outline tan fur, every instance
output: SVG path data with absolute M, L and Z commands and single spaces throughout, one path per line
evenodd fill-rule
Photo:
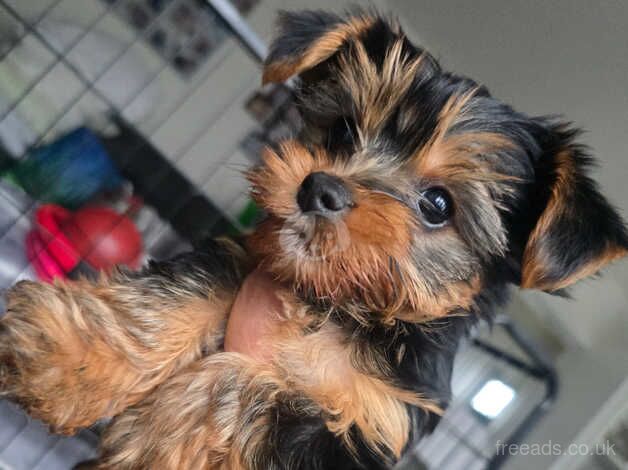
M 353 425 L 358 427 L 368 445 L 378 452 L 390 451 L 398 457 L 406 443 L 409 431 L 409 419 L 405 407 L 406 403 L 412 404 L 425 410 L 440 414 L 441 410 L 437 405 L 414 392 L 400 389 L 381 377 L 356 369 L 355 362 L 356 357 L 351 345 L 336 325 L 325 325 L 316 333 L 303 337 L 284 339 L 277 348 L 278 362 L 287 375 L 287 380 L 291 387 L 302 391 L 320 405 L 328 416 L 327 425 L 330 430 L 341 437 L 349 448 L 353 448 L 349 431 Z
M 402 54 L 402 39 L 398 39 L 387 53 L 380 72 L 370 59 L 363 44 L 359 42 L 353 42 L 351 52 L 343 55 L 339 58 L 338 72 L 339 80 L 351 94 L 357 113 L 358 135 L 363 144 L 376 137 L 382 126 L 390 117 L 412 84 L 413 79 L 422 63 L 422 55 L 415 59 L 410 59 Z
M 552 224 L 556 219 L 569 213 L 573 209 L 567 202 L 575 186 L 574 181 L 577 174 L 577 169 L 569 151 L 564 151 L 557 154 L 556 159 L 556 180 L 552 188 L 550 198 L 547 205 L 530 236 L 523 254 L 521 287 L 553 291 L 563 289 L 586 277 L 593 275 L 606 265 L 627 255 L 628 251 L 622 247 L 609 245 L 594 258 L 589 260 L 568 276 L 557 280 L 551 280 L 547 278 L 547 273 L 550 255 L 546 250 L 546 246 L 543 242 L 543 238 L 551 229 Z
M 455 181 L 472 182 L 477 181 L 493 185 L 497 183 L 513 179 L 493 171 L 490 165 L 477 156 L 490 154 L 512 147 L 513 143 L 500 134 L 489 132 L 467 132 L 456 134 L 449 133 L 454 125 L 464 119 L 466 110 L 477 91 L 475 89 L 460 96 L 455 95 L 450 98 L 441 111 L 437 128 L 427 144 L 423 146 L 415 158 L 416 172 L 422 177 L 445 181 L 451 180 Z
M 104 277 L 96 284 L 86 281 L 71 283 L 56 282 L 55 286 L 29 282 L 21 282 L 8 293 L 7 313 L 0 326 L 0 354 L 11 367 L 5 372 L 11 375 L 10 383 L 4 388 L 3 393 L 18 398 L 31 415 L 47 422 L 59 432 L 72 433 L 78 428 L 88 426 L 103 417 L 112 416 L 141 399 L 157 385 L 183 366 L 200 357 L 202 349 L 215 350 L 220 342 L 230 300 L 217 297 L 180 299 L 170 304 L 137 297 L 133 288 Z
M 533 288 L 551 292 L 569 287 L 578 281 L 597 273 L 608 264 L 624 257 L 628 255 L 628 250 L 621 247 L 609 246 L 598 256 L 585 263 L 574 273 L 557 281 L 544 280 L 545 275 L 543 253 L 542 251 L 534 262 L 528 260 L 524 267 L 525 271 L 521 286 L 523 288 Z
M 259 440 L 267 437 L 268 423 L 264 421 L 267 408 L 273 404 L 273 397 L 282 384 L 265 366 L 253 362 L 247 357 L 233 353 L 221 353 L 197 361 L 157 389 L 146 399 L 116 419 L 103 438 L 103 458 L 98 468 L 127 470 L 152 469 L 168 469 L 193 470 L 201 468 L 222 469 L 254 469 L 255 451 L 259 449 Z
M 366 31 L 374 23 L 375 18 L 365 15 L 352 18 L 351 20 L 341 24 L 335 29 L 328 32 L 316 41 L 301 54 L 278 62 L 267 63 L 264 68 L 262 80 L 262 84 L 283 82 L 289 78 L 315 66 L 327 59 L 332 55 L 347 41 L 352 38 L 357 38 Z
M 454 95 L 442 106 L 433 134 L 407 143 L 389 140 L 388 134 L 403 136 L 420 117 L 421 107 L 406 99 L 419 78 L 431 79 L 436 67 L 427 53 L 405 56 L 405 39 L 396 25 L 385 55 L 374 63 L 361 39 L 376 20 L 375 15 L 361 14 L 342 21 L 325 21 L 304 33 L 324 32 L 303 49 L 265 66 L 263 83 L 281 81 L 309 70 L 334 56 L 323 84 L 312 83 L 318 69 L 304 77 L 303 97 L 316 96 L 302 118 L 311 125 L 299 139 L 282 141 L 277 150 L 265 149 L 260 167 L 248 173 L 253 197 L 269 216 L 248 239 L 249 254 L 234 245 L 220 254 L 229 266 L 215 265 L 202 256 L 184 267 L 160 264 L 134 277 L 120 272 L 91 283 L 85 280 L 52 285 L 24 282 L 9 290 L 7 316 L 0 320 L 0 391 L 61 432 L 70 433 L 103 417 L 115 417 L 103 435 L 101 459 L 92 467 L 102 470 L 266 470 L 270 468 L 298 468 L 300 454 L 329 444 L 297 442 L 337 437 L 349 454 L 364 454 L 364 445 L 383 462 L 392 462 L 408 444 L 411 424 L 408 405 L 435 417 L 443 412 L 436 402 L 399 384 L 415 357 L 417 367 L 432 359 L 430 348 L 413 350 L 411 342 L 419 328 L 436 328 L 428 321 L 448 316 L 473 314 L 477 297 L 485 286 L 484 263 L 510 253 L 501 205 L 518 180 L 497 170 L 515 144 L 498 132 L 461 130 L 460 124 L 482 118 L 477 89 Z M 259 340 L 270 350 L 263 360 L 221 350 L 226 320 L 244 275 L 248 258 L 278 281 L 277 294 L 284 307 Z M 554 220 L 572 209 L 565 201 L 577 174 L 569 153 L 558 154 L 557 180 L 548 203 L 524 253 L 522 285 L 550 290 L 562 288 L 627 252 L 611 245 L 558 283 L 545 278 L 550 258 L 542 239 Z M 297 200 L 298 188 L 309 174 L 319 171 L 339 177 L 352 197 L 349 205 L 324 217 L 300 211 Z M 451 217 L 441 224 L 429 223 L 423 206 L 426 188 L 441 186 L 452 195 Z M 277 441 L 295 430 L 295 447 L 288 453 Z M 345 140 L 335 128 L 343 119 L 350 132 Z M 438 401 L 447 399 L 447 389 L 432 392 Z M 465 129 L 489 127 L 469 125 Z
M 185 470 L 201 468 L 262 470 L 259 463 L 272 426 L 271 412 L 278 398 L 288 403 L 292 395 L 309 397 L 313 409 L 301 412 L 325 415 L 328 429 L 338 435 L 351 450 L 353 446 L 349 431 L 356 425 L 374 451 L 399 456 L 408 439 L 409 420 L 404 404 L 412 404 L 434 413 L 442 413 L 438 406 L 416 393 L 398 388 L 386 377 L 357 369 L 356 353 L 340 329 L 330 324 L 324 324 L 311 334 L 298 325 L 317 323 L 316 319 L 297 315 L 302 306 L 289 304 L 283 315 L 283 326 L 265 340 L 274 345 L 273 361 L 265 365 L 239 354 L 221 353 L 198 361 L 157 389 L 145 400 L 116 419 L 103 439 L 104 454 L 100 469 L 124 469 L 174 468 Z M 290 296 L 282 296 L 287 303 Z M 369 368 L 378 369 L 374 363 Z
M 434 294 L 425 286 L 419 273 L 414 273 L 415 269 L 408 265 L 407 271 L 413 274 L 404 278 L 405 282 L 412 283 L 404 289 L 408 294 L 407 303 L 399 307 L 390 320 L 397 319 L 408 322 L 420 323 L 450 315 L 456 315 L 473 307 L 475 297 L 484 287 L 480 276 L 476 275 L 469 281 L 461 281 L 450 283 Z
M 266 148 L 263 157 L 265 164 L 249 173 L 254 199 L 271 214 L 249 238 L 249 247 L 268 269 L 281 279 L 295 281 L 300 285 L 336 302 L 361 297 L 367 310 L 381 312 L 381 320 L 388 322 L 399 319 L 419 321 L 442 316 L 453 310 L 469 307 L 483 284 L 477 276 L 472 282 L 455 282 L 436 292 L 432 291 L 415 265 L 408 258 L 408 250 L 411 244 L 411 235 L 422 231 L 407 206 L 386 195 L 363 189 L 357 182 L 351 186 L 355 205 L 339 225 L 320 220 L 308 245 L 314 252 L 308 252 L 297 239 L 297 232 L 310 230 L 308 225 L 291 224 L 290 219 L 300 216 L 295 196 L 302 181 L 310 172 L 323 171 L 340 176 L 349 184 L 360 179 L 361 172 L 370 172 L 369 168 L 354 163 L 334 162 L 321 147 L 310 151 L 294 140 L 281 143 L 279 153 Z M 432 244 L 449 240 L 452 247 L 459 243 L 457 235 L 450 228 L 437 236 L 426 237 Z M 370 321 L 357 308 L 354 312 L 357 320 L 364 323 Z M 295 247 L 288 243 L 293 237 Z M 396 266 L 391 266 L 391 260 L 396 260 Z

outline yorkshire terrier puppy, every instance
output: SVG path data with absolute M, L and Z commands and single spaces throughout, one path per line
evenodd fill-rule
M 280 82 L 297 75 L 296 98 L 303 120 L 302 134 L 265 151 L 261 165 L 249 173 L 253 197 L 268 216 L 243 246 L 227 240 L 212 241 L 198 251 L 148 266 L 139 272 L 118 271 L 95 282 L 19 283 L 8 292 L 8 312 L 0 323 L 0 390 L 60 433 L 71 433 L 104 417 L 114 417 L 103 436 L 101 453 L 94 469 L 374 469 L 391 467 L 410 443 L 435 426 L 450 397 L 452 363 L 459 342 L 479 318 L 489 318 L 510 284 L 552 292 L 559 291 L 628 253 L 628 234 L 623 222 L 586 174 L 591 161 L 586 148 L 576 142 L 578 131 L 556 118 L 525 116 L 496 99 L 474 81 L 444 71 L 430 54 L 410 43 L 397 24 L 367 11 L 342 16 L 316 11 L 281 14 L 278 34 L 265 65 L 263 82 Z M 269 348 L 264 358 L 223 350 L 225 326 L 238 291 L 247 278 L 263 271 L 277 280 L 281 311 L 262 340 Z

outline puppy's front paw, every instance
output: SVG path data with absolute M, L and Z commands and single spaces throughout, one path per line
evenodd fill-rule
M 74 361 L 71 355 L 73 347 L 68 343 L 72 335 L 68 314 L 72 312 L 72 306 L 64 304 L 62 290 L 52 285 L 28 281 L 21 281 L 10 289 L 6 295 L 7 312 L 0 322 L 0 394 L 20 404 L 34 417 L 44 420 L 57 430 L 66 433 L 74 433 L 74 426 L 65 426 L 68 409 L 63 406 L 73 399 L 71 391 L 77 387 L 76 381 L 68 373 L 68 365 Z M 80 406 L 79 402 L 72 406 Z

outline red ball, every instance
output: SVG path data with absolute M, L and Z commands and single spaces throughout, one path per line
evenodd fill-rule
M 142 252 L 142 241 L 141 236 L 134 224 L 128 217 L 117 213 L 109 208 L 92 206 L 83 208 L 75 212 L 68 220 L 64 222 L 61 228 L 80 256 L 94 268 L 107 270 L 118 264 L 126 265 L 134 268 L 138 267 Z

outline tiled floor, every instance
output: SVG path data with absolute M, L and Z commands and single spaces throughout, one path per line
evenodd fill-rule
M 78 463 L 94 456 L 97 443 L 97 436 L 89 430 L 83 431 L 74 437 L 68 438 L 49 434 L 45 426 L 40 422 L 27 417 L 21 410 L 14 405 L 5 401 L 0 401 L 0 469 L 15 470 L 68 470 Z

